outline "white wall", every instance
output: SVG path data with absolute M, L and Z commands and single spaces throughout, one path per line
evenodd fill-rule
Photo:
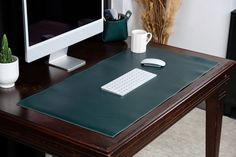
M 142 28 L 141 20 L 140 15 L 139 7 L 137 3 L 137 0 L 111 0 L 112 4 L 112 7 L 116 9 L 117 9 L 117 11 L 122 13 L 125 14 L 127 10 L 130 10 L 132 13 L 132 15 L 129 20 L 128 23 L 129 35 L 132 29 L 141 28 Z
M 209 54 L 222 57 L 225 57 L 226 54 L 228 35 L 230 19 L 230 12 L 234 9 L 236 9 L 236 0 L 183 0 L 179 10 L 176 18 L 176 22 L 174 28 L 168 44 L 174 46 L 192 50 Z M 113 7 L 124 13 L 127 10 L 132 10 L 133 14 L 128 24 L 130 30 L 136 28 L 140 28 L 141 25 L 138 6 L 136 0 L 113 0 Z
M 236 9 L 236 0 L 183 0 L 181 7 L 177 15 L 176 20 L 175 26 L 173 30 L 173 33 L 169 41 L 169 45 L 171 45 L 188 49 L 218 56 L 225 57 L 227 48 L 228 35 L 230 19 L 230 12 L 234 9 Z

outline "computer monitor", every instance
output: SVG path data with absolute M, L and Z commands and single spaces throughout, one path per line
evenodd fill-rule
M 25 58 L 26 62 L 31 62 L 41 58 L 45 56 L 49 55 L 49 64 L 59 67 L 68 71 L 73 70 L 85 64 L 85 60 L 78 59 L 67 55 L 67 51 L 69 46 L 86 39 L 96 35 L 103 31 L 103 0 L 88 0 L 84 1 L 78 0 L 22 0 L 23 4 L 24 31 L 25 39 Z

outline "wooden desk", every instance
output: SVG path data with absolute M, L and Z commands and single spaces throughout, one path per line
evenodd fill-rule
M 11 89 L 0 89 L 0 131 L 1 135 L 25 144 L 42 151 L 59 156 L 64 157 L 93 156 L 99 157 L 106 156 L 132 156 L 185 115 L 200 103 L 205 100 L 207 105 L 206 110 L 206 157 L 217 157 L 219 150 L 223 106 L 221 102 L 226 93 L 225 86 L 229 80 L 230 72 L 234 66 L 235 62 L 228 60 L 198 53 L 172 47 L 160 45 L 156 46 L 182 54 L 198 56 L 216 61 L 220 64 L 215 68 L 188 86 L 148 114 L 114 138 L 110 138 L 102 135 L 82 128 L 27 109 L 24 109 L 16 105 L 19 100 L 48 87 L 58 82 L 71 75 L 87 68 L 101 60 L 117 53 L 121 50 L 127 48 L 126 43 L 122 42 L 104 44 L 95 40 L 88 40 L 74 46 L 70 50 L 73 55 L 86 60 L 88 65 L 71 73 L 68 73 L 59 69 L 44 64 L 43 59 L 30 64 L 23 64 L 20 69 L 20 77 L 15 87 Z

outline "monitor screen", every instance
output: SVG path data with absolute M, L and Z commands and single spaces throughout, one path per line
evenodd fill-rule
M 50 58 L 49 63 L 52 63 L 60 57 L 65 56 L 64 60 L 59 62 L 64 66 L 71 66 L 67 64 L 75 64 L 76 60 L 72 59 L 66 55 L 68 46 L 69 46 L 83 40 L 100 33 L 103 31 L 103 0 L 88 0 L 84 1 L 76 0 L 23 0 L 24 29 L 25 39 L 26 61 L 31 62 L 38 59 L 50 54 Z M 81 63 L 85 65 L 85 62 Z

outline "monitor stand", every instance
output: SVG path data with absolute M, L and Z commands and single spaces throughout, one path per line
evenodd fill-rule
M 68 48 L 69 47 L 65 48 L 54 53 L 50 54 L 49 61 L 48 63 L 52 65 L 68 71 L 69 72 L 74 70 L 86 64 L 87 63 L 83 60 L 72 57 L 67 55 L 67 52 Z

